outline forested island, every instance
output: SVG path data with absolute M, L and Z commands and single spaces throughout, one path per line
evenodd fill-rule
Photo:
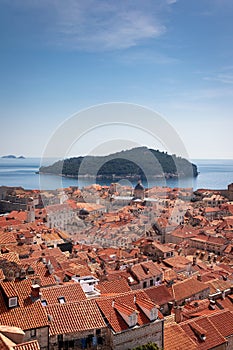
M 12 155 L 5 155 L 0 158 L 7 159 L 25 159 L 24 155 L 23 157 L 22 155 L 17 157 L 18 156 Z
M 181 157 L 174 155 L 170 155 L 165 152 L 162 152 L 158 150 L 149 149 L 145 147 L 132 148 L 134 149 L 119 152 L 105 156 L 80 156 L 58 161 L 49 166 L 41 166 L 38 173 L 49 174 L 53 174 L 71 177 L 77 177 L 81 176 L 90 177 L 94 176 L 98 178 L 106 179 L 127 178 L 131 179 L 139 178 L 143 180 L 147 178 L 166 177 L 164 178 L 181 177 L 196 177 L 198 173 L 196 165 Z

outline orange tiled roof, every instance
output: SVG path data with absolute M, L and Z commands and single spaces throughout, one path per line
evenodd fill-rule
M 144 290 L 144 291 L 154 303 L 160 305 L 160 306 L 168 303 L 169 302 L 173 302 L 174 300 L 173 296 L 170 293 L 168 289 L 165 285 L 160 285 L 162 286 L 155 286 L 145 289 Z
M 171 257 L 164 260 L 163 259 L 163 263 L 175 269 L 179 269 L 186 266 L 191 264 L 191 263 L 188 259 L 183 256 L 174 256 L 176 257 Z
M 155 304 L 155 303 L 148 299 L 143 299 L 137 298 L 136 300 L 136 304 L 148 310 L 153 310 L 151 309 L 155 308 L 155 305 L 157 308 L 160 306 L 156 305 Z
M 153 246 L 162 252 L 165 253 L 173 251 L 173 250 L 174 249 L 169 246 L 165 244 L 162 244 L 158 242 L 153 241 L 155 242 L 152 243 L 152 247 Z
M 47 314 L 51 316 L 50 327 L 49 331 L 51 336 L 59 334 L 66 334 L 78 332 L 100 328 L 105 328 L 106 325 L 99 309 L 97 305 L 95 300 L 86 300 L 79 303 L 59 304 L 50 305 L 45 307 Z
M 131 268 L 132 273 L 136 276 L 139 281 L 153 277 L 160 275 L 162 273 L 158 267 L 151 261 L 147 261 L 149 262 L 145 262 L 133 265 Z
M 184 330 L 177 324 L 173 324 L 165 325 L 164 332 L 164 350 L 180 350 L 182 349 L 197 350 L 198 348 L 194 341 L 188 337 Z
M 172 285 L 171 289 L 175 300 L 178 301 L 189 298 L 194 295 L 209 288 L 205 283 L 199 281 L 195 278 L 190 278 L 183 281 L 175 283 L 177 284 Z
M 11 350 L 40 350 L 40 348 L 39 344 L 37 340 L 33 340 L 35 341 L 32 341 L 20 344 L 13 346 L 13 349 Z
M 70 283 L 68 284 L 51 287 L 43 288 L 42 291 L 42 295 L 41 299 L 46 301 L 48 305 L 55 304 L 59 303 L 58 297 L 64 297 L 66 302 L 69 303 L 74 302 L 78 302 L 82 300 L 86 300 L 86 297 L 80 284 L 78 283 Z
M 225 291 L 223 290 L 231 289 L 232 283 L 228 281 L 225 281 L 221 279 L 215 279 L 217 280 L 208 281 L 210 282 L 205 282 L 206 285 L 210 287 L 210 294 L 212 294 L 216 293 L 216 290 Z
M 233 311 L 233 297 L 230 295 L 228 295 L 225 299 L 221 299 L 221 298 L 216 301 L 216 305 L 221 309 L 227 310 L 225 309 L 227 309 L 231 311 L 232 313 Z
M 0 286 L 4 292 L 4 294 L 5 294 L 7 298 L 16 297 L 18 296 L 18 294 L 14 286 L 14 283 L 10 282 L 2 282 L 1 284 L 0 282 Z
M 0 245 L 12 243 L 15 243 L 16 245 L 17 242 L 14 234 L 11 232 L 0 231 Z
M 35 262 L 37 263 L 32 263 L 31 265 L 34 270 L 35 273 L 34 274 L 31 279 L 38 278 L 40 279 L 40 285 L 43 287 L 56 285 L 56 281 L 55 276 L 54 274 L 50 274 L 46 266 L 41 262 Z
M 114 332 L 119 333 L 129 328 L 127 324 L 117 311 L 115 307 L 115 303 L 118 305 L 124 305 L 138 312 L 138 325 L 141 326 L 150 323 L 150 321 L 138 305 L 137 300 L 150 300 L 146 294 L 140 290 L 136 290 L 138 291 L 133 291 L 111 297 L 103 297 L 95 300 L 99 307 L 109 323 L 110 326 Z
M 25 211 L 14 211 L 10 212 L 7 216 L 7 218 L 18 220 L 22 222 L 22 221 L 26 221 L 27 217 L 27 212 Z
M 190 338 L 194 341 L 197 346 L 198 350 L 206 350 L 211 349 L 226 343 L 226 339 L 222 336 L 212 322 L 211 322 L 209 317 L 204 316 L 202 317 L 196 318 L 193 320 L 186 321 L 179 324 L 185 332 L 189 338 Z M 199 331 L 205 336 L 204 340 L 200 338 L 200 335 Z
M 126 280 L 122 278 L 122 279 L 110 281 L 106 281 L 99 284 L 96 287 L 101 293 L 102 294 L 117 293 L 122 293 L 127 292 L 131 290 Z
M 136 312 L 136 309 L 129 306 L 125 304 L 116 302 L 115 301 L 114 308 L 115 309 L 121 313 L 121 312 L 126 315 L 128 316 L 132 315 L 132 313 Z
M 11 252 L 2 254 L 0 252 L 0 260 L 6 260 L 10 262 L 13 262 L 17 264 L 21 264 L 20 263 L 19 255 L 17 253 L 13 252 Z
M 210 303 L 208 299 L 203 299 L 205 300 L 196 300 L 184 306 L 182 313 L 186 318 L 190 318 L 194 315 L 201 315 L 202 312 L 204 312 L 203 315 L 209 311 L 209 307 Z
M 0 313 L 0 323 L 3 325 L 9 325 L 19 327 L 23 329 L 24 330 L 38 328 L 48 326 L 48 319 L 43 307 L 40 302 L 36 302 L 24 307 L 23 306 L 8 310 Z M 0 298 L 0 302 L 4 304 L 4 301 L 1 296 Z
M 6 278 L 5 277 L 5 276 L 2 269 L 0 269 L 0 281 Z
M 18 327 L 24 330 L 35 328 L 44 327 L 48 325 L 48 321 L 47 316 L 41 303 L 37 301 L 33 302 L 30 296 L 31 292 L 31 280 L 24 280 L 19 282 L 2 282 L 0 287 L 4 286 L 3 287 L 5 291 L 9 292 L 8 297 L 14 296 L 18 296 L 18 302 L 19 306 L 14 308 L 8 309 L 5 303 L 2 292 L 0 288 L 0 324 L 5 325 Z M 2 285 L 5 284 L 5 286 Z

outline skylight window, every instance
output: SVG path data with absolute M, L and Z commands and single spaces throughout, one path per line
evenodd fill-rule
M 9 298 L 9 306 L 10 308 L 13 307 L 17 306 L 18 302 L 18 298 L 16 297 L 11 297 L 13 298 Z
M 66 302 L 65 297 L 58 297 L 58 300 L 60 304 L 64 304 Z

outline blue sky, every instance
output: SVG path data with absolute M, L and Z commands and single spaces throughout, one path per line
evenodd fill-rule
M 56 129 L 68 118 L 76 112 L 94 105 L 111 102 L 123 102 L 139 104 L 154 110 L 161 114 L 180 136 L 184 143 L 190 158 L 233 158 L 233 20 L 233 0 L 112 0 L 19 0 L 15 1 L 0 0 L 0 104 L 1 126 L 1 154 L 12 154 L 30 156 L 41 156 L 46 145 Z M 144 145 L 153 146 L 150 142 L 145 139 Z M 80 153 L 85 153 L 85 147 L 80 149 Z

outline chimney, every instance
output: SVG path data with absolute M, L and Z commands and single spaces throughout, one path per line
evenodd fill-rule
M 214 310 L 215 310 L 215 308 L 216 304 L 214 300 L 210 300 L 209 309 Z
M 50 260 L 49 260 L 47 264 L 47 269 L 48 267 L 49 274 L 53 274 L 54 272 L 54 268 Z
M 113 298 L 112 303 L 112 308 L 116 307 L 115 306 L 115 300 Z
M 197 280 L 201 282 L 202 281 L 202 277 L 199 273 L 197 276 Z
M 175 318 L 175 322 L 178 323 L 182 322 L 183 320 L 183 313 L 182 315 L 183 307 L 181 306 L 174 306 Z
M 121 261 L 122 257 L 122 248 L 120 246 L 119 251 L 119 258 Z
M 31 287 L 31 297 L 33 301 L 40 299 L 41 295 L 40 290 L 40 285 L 37 284 L 33 284 Z
M 193 260 L 193 266 L 195 266 L 197 261 L 197 259 L 194 255 Z

